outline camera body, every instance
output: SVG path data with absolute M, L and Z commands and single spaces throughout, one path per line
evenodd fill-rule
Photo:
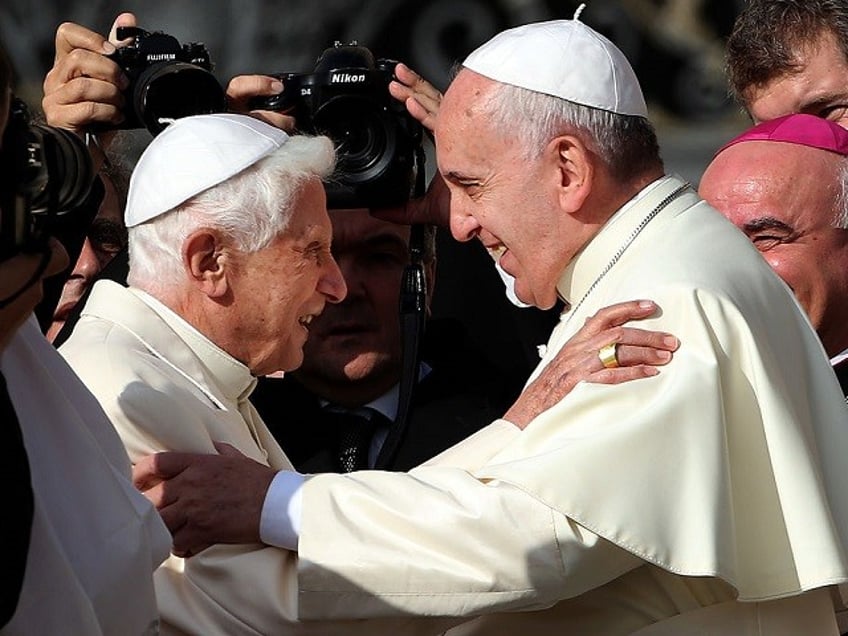
M 46 244 L 55 223 L 56 216 L 80 207 L 86 200 L 95 176 L 91 157 L 83 141 L 71 132 L 58 128 L 32 123 L 26 106 L 20 99 L 13 99 L 0 153 L 0 260 L 4 260 L 22 251 L 40 251 Z
M 279 73 L 273 75 L 283 81 L 284 89 L 279 95 L 254 99 L 251 108 L 280 111 L 294 116 L 298 130 L 309 133 L 328 135 L 337 146 L 337 175 L 327 186 L 328 206 L 332 208 L 357 207 L 390 207 L 404 204 L 413 194 L 420 174 L 423 179 L 424 152 L 422 148 L 423 130 L 421 124 L 407 112 L 404 104 L 394 99 L 388 91 L 388 84 L 392 81 L 396 62 L 388 59 L 376 59 L 368 48 L 353 43 L 346 45 L 338 43 L 322 52 L 312 73 Z
M 117 32 L 118 39 L 133 38 L 133 42 L 107 56 L 118 64 L 131 82 L 125 92 L 126 100 L 125 121 L 118 127 L 126 129 L 146 127 L 155 136 L 174 120 L 184 116 L 222 112 L 226 111 L 226 100 L 225 91 L 211 72 L 213 67 L 209 53 L 202 43 L 191 43 L 182 45 L 172 36 L 159 31 L 152 33 L 138 27 L 118 27 Z

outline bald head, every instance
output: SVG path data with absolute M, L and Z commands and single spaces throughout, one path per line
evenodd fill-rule
M 745 232 L 773 269 L 792 289 L 817 331 L 828 353 L 833 356 L 848 348 L 848 233 L 845 227 L 845 194 L 848 159 L 835 152 L 796 143 L 748 140 L 735 143 L 720 152 L 703 175 L 699 191 L 701 196 Z
M 815 217 L 828 226 L 840 224 L 842 217 L 842 174 L 847 159 L 837 154 L 808 146 L 772 141 L 741 142 L 727 148 L 717 155 L 707 168 L 701 180 L 699 192 L 704 198 L 745 231 L 749 224 L 744 219 L 785 218 L 790 210 L 804 211 L 805 216 Z

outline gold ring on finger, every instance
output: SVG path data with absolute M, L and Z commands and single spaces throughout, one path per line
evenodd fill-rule
M 610 343 L 599 350 L 598 355 L 603 367 L 610 369 L 620 367 L 617 357 L 617 343 Z

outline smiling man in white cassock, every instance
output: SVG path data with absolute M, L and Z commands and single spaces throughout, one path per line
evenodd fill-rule
M 455 239 L 480 239 L 512 277 L 520 300 L 545 308 L 561 296 L 568 306 L 550 339 L 538 372 L 599 308 L 636 296 L 656 300 L 663 311 L 645 324 L 679 336 L 681 344 L 671 363 L 654 377 L 616 386 L 584 383 L 535 418 L 517 409 L 408 475 L 376 472 L 306 476 L 282 470 L 266 490 L 245 488 L 268 468 L 241 458 L 163 453 L 143 460 L 135 475 L 175 533 L 175 542 L 184 552 L 238 536 L 222 528 L 227 506 L 248 500 L 263 512 L 239 520 L 269 544 L 298 551 L 296 606 L 301 621 L 409 616 L 422 629 L 434 615 L 464 620 L 451 634 L 786 634 L 832 634 L 836 631 L 829 586 L 848 580 L 848 504 L 843 491 L 848 479 L 848 416 L 822 347 L 791 294 L 744 237 L 679 178 L 665 173 L 639 85 L 630 65 L 613 44 L 576 19 L 526 25 L 499 34 L 470 55 L 443 100 L 436 128 L 438 164 L 451 193 L 450 226 Z M 226 469 L 230 487 L 203 487 L 210 477 Z M 614 345 L 597 351 L 604 365 L 616 366 Z M 262 591 L 276 581 L 255 580 Z

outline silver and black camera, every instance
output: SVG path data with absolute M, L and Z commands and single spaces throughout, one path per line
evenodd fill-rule
M 337 177 L 327 185 L 328 205 L 332 207 L 391 207 L 406 202 L 413 193 L 418 172 L 423 170 L 422 127 L 388 91 L 388 83 L 392 81 L 396 61 L 376 58 L 368 48 L 353 43 L 346 45 L 337 43 L 320 54 L 312 73 L 278 73 L 273 75 L 283 81 L 284 89 L 279 95 L 253 99 L 251 108 L 286 112 L 295 118 L 297 128 L 303 132 L 327 135 L 337 144 Z
M 155 136 L 171 122 L 184 116 L 222 112 L 226 111 L 226 100 L 225 91 L 211 72 L 213 67 L 208 51 L 202 43 L 180 44 L 176 38 L 162 32 L 150 32 L 137 27 L 118 27 L 117 32 L 118 39 L 134 38 L 132 43 L 119 49 L 107 57 L 115 61 L 129 78 L 130 84 L 125 93 L 127 105 L 124 114 L 126 119 L 119 127 L 128 129 L 145 127 Z
M 86 199 L 94 179 L 94 170 L 89 152 L 82 140 L 71 132 L 58 128 L 32 123 L 26 106 L 20 99 L 13 99 L 0 153 L 0 260 L 4 260 L 20 252 L 42 250 L 50 236 L 56 216 L 80 207 Z

